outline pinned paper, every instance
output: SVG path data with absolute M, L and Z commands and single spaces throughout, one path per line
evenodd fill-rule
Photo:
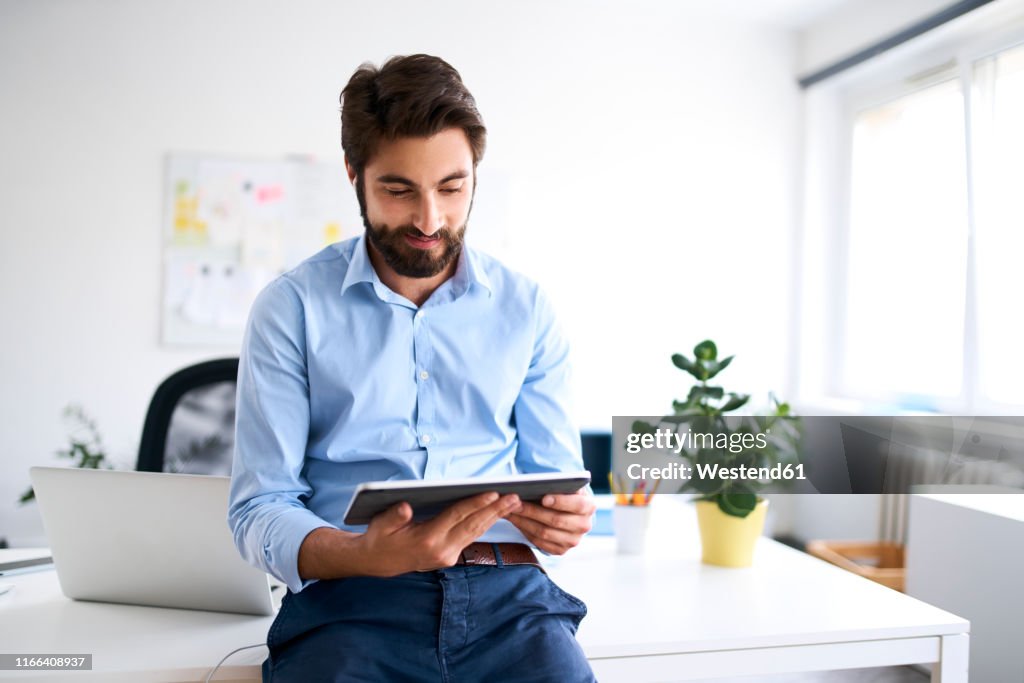
M 163 343 L 212 345 L 238 347 L 252 300 L 270 280 L 326 246 L 348 237 L 342 226 L 358 224 L 359 210 L 352 188 L 344 180 L 343 161 L 317 161 L 307 157 L 278 160 L 241 160 L 190 154 L 170 154 L 165 177 L 164 248 L 164 281 L 162 331 Z

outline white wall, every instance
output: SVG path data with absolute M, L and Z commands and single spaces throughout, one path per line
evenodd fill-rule
M 710 335 L 738 358 L 727 375 L 727 388 L 764 394 L 771 388 L 784 394 L 789 336 L 792 219 L 796 215 L 800 100 L 794 83 L 796 40 L 789 32 L 655 2 L 378 2 L 125 2 L 94 0 L 0 1 L 0 208 L 3 353 L 0 357 L 0 535 L 17 544 L 41 539 L 36 506 L 15 507 L 31 465 L 57 463 L 52 453 L 66 442 L 60 410 L 75 400 L 96 418 L 110 454 L 124 466 L 133 463 L 146 407 L 154 387 L 169 373 L 196 360 L 237 353 L 236 349 L 169 349 L 159 346 L 161 172 L 165 152 L 193 151 L 262 157 L 301 153 L 340 157 L 337 94 L 359 62 L 420 51 L 441 55 L 457 67 L 477 99 L 490 131 L 476 218 L 502 214 L 509 233 L 498 254 L 543 283 L 556 301 L 575 348 L 579 421 L 586 426 L 610 428 L 610 415 L 661 412 L 689 386 L 684 375 L 670 367 L 669 356 Z M 471 222 L 470 234 L 486 235 L 487 226 Z

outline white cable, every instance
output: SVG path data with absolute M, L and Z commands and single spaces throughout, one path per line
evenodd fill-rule
M 247 646 L 236 649 L 224 656 L 205 678 L 203 683 L 209 683 L 212 677 L 228 658 L 237 653 L 244 650 L 260 647 L 264 647 L 266 643 L 261 643 L 253 645 Z

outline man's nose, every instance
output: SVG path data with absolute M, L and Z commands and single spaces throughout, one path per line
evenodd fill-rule
M 417 208 L 417 213 L 413 220 L 413 224 L 424 234 L 430 236 L 437 232 L 443 225 L 441 213 L 436 199 L 432 193 L 426 193 L 420 202 Z

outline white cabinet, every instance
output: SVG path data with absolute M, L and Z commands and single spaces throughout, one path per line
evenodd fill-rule
M 1024 516 L 1024 494 L 927 494 L 911 496 L 907 550 L 906 594 L 968 619 L 971 624 L 969 680 L 973 683 L 1024 683 Z

